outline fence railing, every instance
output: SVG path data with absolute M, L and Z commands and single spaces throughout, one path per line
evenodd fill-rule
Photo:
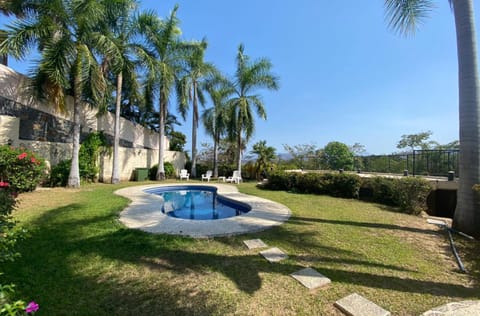
M 354 162 L 354 169 L 369 172 L 376 172 L 402 174 L 407 170 L 409 174 L 415 175 L 434 176 L 444 176 L 448 177 L 450 171 L 455 171 L 455 177 L 459 177 L 458 169 L 458 164 L 459 150 L 454 149 L 450 150 L 415 150 L 411 153 L 403 154 L 379 155 L 365 156 L 356 156 Z

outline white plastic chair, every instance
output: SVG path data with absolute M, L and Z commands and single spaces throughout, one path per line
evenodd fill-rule
M 180 176 L 179 174 L 180 180 L 184 179 L 189 180 L 189 174 L 187 170 L 185 169 L 181 169 L 180 172 Z
M 206 174 L 202 174 L 202 182 L 204 179 L 208 180 L 206 181 L 209 182 L 211 177 L 212 177 L 212 172 L 213 171 L 209 170 L 205 172 L 207 173 Z
M 227 178 L 226 181 L 227 182 L 239 184 L 241 182 L 242 182 L 241 174 L 238 170 L 234 170 L 236 171 L 233 171 L 233 175 Z

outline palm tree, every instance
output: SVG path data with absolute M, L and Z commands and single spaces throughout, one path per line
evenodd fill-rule
M 205 39 L 199 43 L 193 47 L 192 51 L 186 59 L 186 69 L 184 69 L 184 75 L 178 82 L 177 87 L 178 109 L 184 119 L 185 119 L 190 101 L 192 105 L 192 158 L 191 173 L 192 177 L 196 177 L 197 137 L 197 133 L 199 117 L 198 105 L 199 101 L 201 105 L 205 105 L 205 100 L 202 89 L 202 83 L 211 78 L 218 72 L 213 64 L 204 61 L 204 55 L 207 44 Z
M 123 87 L 128 81 L 129 102 L 135 100 L 139 101 L 138 92 L 140 88 L 138 84 L 137 71 L 139 64 L 147 64 L 152 63 L 150 54 L 141 44 L 135 41 L 139 34 L 140 29 L 145 26 L 138 24 L 153 19 L 152 13 L 142 13 L 140 17 L 135 16 L 135 10 L 138 3 L 134 0 L 121 0 L 113 2 L 111 1 L 105 1 L 107 16 L 105 23 L 101 25 L 101 29 L 104 36 L 102 49 L 105 53 L 103 63 L 104 71 L 109 70 L 113 75 L 115 79 L 116 94 L 115 105 L 114 137 L 113 152 L 113 162 L 111 184 L 120 183 L 119 162 L 120 120 L 123 92 Z
M 182 45 L 179 39 L 180 30 L 178 26 L 179 22 L 175 15 L 179 5 L 176 5 L 169 16 L 164 22 L 158 19 L 150 19 L 141 30 L 146 38 L 151 49 L 155 52 L 156 62 L 154 66 L 149 67 L 145 89 L 146 100 L 147 106 L 152 107 L 153 101 L 153 96 L 157 93 L 159 100 L 159 159 L 157 175 L 157 180 L 165 180 L 164 162 L 165 140 L 165 122 L 168 111 L 168 106 L 171 92 L 182 66 L 183 57 L 180 53 Z
M 479 198 L 472 189 L 474 185 L 480 183 L 480 130 L 479 126 L 480 118 L 480 87 L 478 75 L 477 53 L 474 20 L 473 0 L 450 0 L 455 19 L 457 39 L 457 50 L 459 74 L 459 114 L 460 144 L 459 171 L 460 175 L 457 204 L 453 224 L 455 228 L 478 237 L 480 233 L 480 203 Z M 416 30 L 417 26 L 433 7 L 433 0 L 385 0 L 386 11 L 390 19 L 390 27 L 403 33 L 410 33 Z
M 80 186 L 79 165 L 80 131 L 81 125 L 80 118 L 85 103 L 96 104 L 102 99 L 106 84 L 100 68 L 94 54 L 94 49 L 99 43 L 100 34 L 94 29 L 105 17 L 104 7 L 96 1 L 92 0 L 76 1 L 68 0 L 58 1 L 38 0 L 34 11 L 25 11 L 25 18 L 20 19 L 7 29 L 9 38 L 0 45 L 0 53 L 9 53 L 18 59 L 23 59 L 31 47 L 36 45 L 40 52 L 40 58 L 33 73 L 33 83 L 41 97 L 45 97 L 61 108 L 64 108 L 68 93 L 73 93 L 73 145 L 71 166 L 67 186 L 75 188 Z
M 229 133 L 231 138 L 235 138 L 237 143 L 237 168 L 241 173 L 242 147 L 242 137 L 245 136 L 246 143 L 253 134 L 255 125 L 254 119 L 253 106 L 258 116 L 266 120 L 266 113 L 264 105 L 260 95 L 254 93 L 257 89 L 264 88 L 271 90 L 278 90 L 278 78 L 271 73 L 272 64 L 268 59 L 262 58 L 252 62 L 248 56 L 244 54 L 244 47 L 241 43 L 238 48 L 237 59 L 236 57 L 237 68 L 234 76 L 234 80 L 231 84 L 235 96 L 229 100 L 230 116 L 231 122 L 229 126 Z
M 228 98 L 234 92 L 230 85 L 226 84 L 226 80 L 218 75 L 205 83 L 205 88 L 209 95 L 213 103 L 213 107 L 205 110 L 202 115 L 203 124 L 207 133 L 213 137 L 214 142 L 213 153 L 214 151 L 213 160 L 213 177 L 218 177 L 218 156 L 219 152 L 218 148 L 220 143 L 220 138 L 226 133 L 229 120 L 227 106 L 226 106 Z
M 276 158 L 275 147 L 267 146 L 265 140 L 260 141 L 253 145 L 253 150 L 250 152 L 257 155 L 257 160 L 255 164 L 256 166 L 256 175 L 257 179 L 261 179 L 259 177 L 261 173 L 265 173 L 269 170 L 272 165 L 272 161 Z

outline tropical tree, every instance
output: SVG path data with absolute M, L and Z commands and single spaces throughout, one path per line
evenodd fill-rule
M 430 131 L 425 131 L 427 132 L 422 132 L 415 134 L 402 135 L 400 140 L 397 145 L 397 148 L 400 149 L 409 147 L 413 153 L 414 148 L 429 149 L 432 142 L 427 142 L 427 141 L 433 133 Z
M 322 160 L 324 164 L 328 169 L 335 170 L 341 169 L 350 170 L 352 169 L 354 161 L 354 154 L 351 152 L 349 147 L 345 144 L 337 141 L 333 141 L 328 143 L 325 147 L 322 152 Z
M 120 182 L 119 163 L 120 117 L 122 110 L 122 99 L 126 97 L 123 93 L 123 86 L 128 85 L 128 96 L 129 102 L 140 102 L 137 68 L 142 64 L 149 65 L 153 64 L 152 57 L 147 50 L 138 40 L 140 29 L 146 26 L 139 24 L 154 19 L 152 13 L 143 13 L 140 16 L 136 15 L 136 8 L 138 4 L 135 0 L 122 0 L 112 1 L 106 0 L 104 2 L 106 9 L 106 18 L 99 28 L 104 36 L 102 41 L 104 54 L 104 59 L 102 63 L 104 71 L 109 71 L 113 75 L 115 83 L 115 110 L 114 133 L 113 156 L 113 162 L 111 183 L 114 184 Z
M 37 0 L 35 10 L 26 10 L 23 17 L 16 21 L 7 28 L 9 38 L 0 45 L 0 53 L 8 53 L 19 59 L 23 59 L 31 48 L 38 48 L 40 56 L 32 75 L 32 83 L 39 95 L 48 99 L 60 108 L 64 108 L 68 94 L 73 93 L 73 145 L 71 165 L 68 181 L 68 187 L 80 187 L 79 162 L 80 134 L 81 123 L 80 118 L 86 102 L 94 106 L 102 99 L 106 84 L 100 68 L 95 57 L 95 48 L 100 47 L 101 34 L 96 29 L 97 25 L 105 19 L 105 9 L 103 5 L 93 0 L 74 1 L 70 0 L 57 1 Z
M 251 153 L 257 155 L 257 159 L 255 163 L 255 171 L 257 179 L 259 179 L 259 176 L 263 173 L 265 177 L 268 171 L 272 167 L 273 161 L 276 157 L 276 152 L 275 148 L 271 146 L 267 146 L 266 141 L 267 140 L 263 140 L 258 142 L 253 145 Z
M 473 191 L 473 186 L 480 183 L 480 127 L 478 123 L 480 119 L 480 85 L 478 77 L 476 38 L 474 19 L 473 0 L 450 0 L 449 2 L 453 10 L 455 21 L 456 30 L 459 82 L 459 112 L 460 146 L 459 169 L 460 174 L 457 204 L 454 216 L 453 227 L 476 236 L 480 236 L 480 197 Z M 433 7 L 433 0 L 385 0 L 386 13 L 390 18 L 390 25 L 393 29 L 406 34 L 414 32 Z
M 203 106 L 205 103 L 205 99 L 202 87 L 205 87 L 205 82 L 217 74 L 218 72 L 213 64 L 204 61 L 204 56 L 207 45 L 206 39 L 204 39 L 194 47 L 186 59 L 186 66 L 183 77 L 177 82 L 177 87 L 178 109 L 184 119 L 185 119 L 187 111 L 191 102 L 192 107 L 192 153 L 191 151 L 192 157 L 191 173 L 192 177 L 196 177 L 197 137 L 197 133 L 199 118 L 198 102 Z
M 178 4 L 165 21 L 153 18 L 149 18 L 148 23 L 145 23 L 141 30 L 156 58 L 156 63 L 148 69 L 145 93 L 147 106 L 152 106 L 153 102 L 153 97 L 157 94 L 159 101 L 159 159 L 157 175 L 156 176 L 157 180 L 165 180 L 164 162 L 165 142 L 165 122 L 168 111 L 168 106 L 172 90 L 179 76 L 185 56 L 181 54 L 182 48 L 182 44 L 179 38 L 180 32 L 178 19 L 176 17 L 176 13 L 178 9 Z
M 229 134 L 231 138 L 235 138 L 237 143 L 237 168 L 241 173 L 242 149 L 243 144 L 242 141 L 245 136 L 245 143 L 250 139 L 254 132 L 255 127 L 254 114 L 253 109 L 261 119 L 266 119 L 266 112 L 264 104 L 260 95 L 254 93 L 257 90 L 263 88 L 271 90 L 277 90 L 279 85 L 279 79 L 271 73 L 272 64 L 267 58 L 263 58 L 253 61 L 248 56 L 244 54 L 244 45 L 239 44 L 236 60 L 236 70 L 233 79 L 230 83 L 231 87 L 234 91 L 234 95 L 228 102 L 230 114 Z
M 205 110 L 202 115 L 203 124 L 206 131 L 212 137 L 214 142 L 213 149 L 213 177 L 218 177 L 218 162 L 220 139 L 222 136 L 226 134 L 229 120 L 227 104 L 228 98 L 234 91 L 223 77 L 218 75 L 205 83 L 205 88 L 211 99 L 214 106 Z

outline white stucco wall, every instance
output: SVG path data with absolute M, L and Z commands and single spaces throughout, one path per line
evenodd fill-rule
M 120 158 L 121 180 L 130 180 L 136 167 L 151 167 L 158 162 L 158 151 L 159 137 L 158 133 L 121 118 L 120 125 L 120 138 L 133 143 L 133 148 L 120 148 Z M 27 78 L 8 67 L 0 64 L 0 95 L 6 98 L 65 120 L 73 121 L 73 101 L 71 97 L 68 98 L 66 111 L 62 111 L 54 105 L 43 103 L 28 96 L 27 87 Z M 33 151 L 47 161 L 48 165 L 54 165 L 62 160 L 71 158 L 72 144 L 21 140 L 19 138 L 20 118 L 0 114 L 0 144 L 10 143 L 16 147 L 23 147 Z M 113 136 L 114 132 L 114 116 L 111 112 L 97 118 L 97 111 L 86 106 L 82 116 L 83 131 L 102 131 Z M 163 159 L 172 163 L 177 170 L 183 169 L 186 159 L 184 153 L 166 151 Z M 110 182 L 112 171 L 112 157 L 106 156 L 100 159 L 100 173 L 99 178 Z M 169 140 L 165 139 L 166 149 L 169 145 Z

